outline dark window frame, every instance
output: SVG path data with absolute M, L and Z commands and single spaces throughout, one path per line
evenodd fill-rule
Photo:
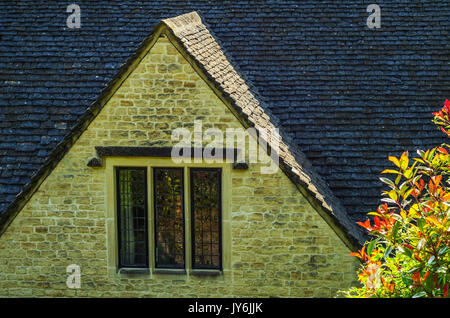
M 222 168 L 212 168 L 202 167 L 198 168 L 194 167 L 189 168 L 189 178 L 190 200 L 191 231 L 191 268 L 194 270 L 223 270 L 222 231 L 223 222 L 222 221 L 223 208 L 222 177 Z M 218 186 L 219 200 L 218 204 L 219 234 L 218 232 L 219 240 L 219 261 L 220 263 L 218 267 L 206 265 L 195 265 L 195 223 L 194 202 L 193 179 L 193 173 L 196 171 L 218 171 Z
M 148 233 L 149 229 L 148 224 L 148 192 L 147 171 L 147 167 L 115 167 L 116 185 L 116 210 L 117 224 L 118 262 L 118 268 L 149 268 L 149 250 Z M 145 227 L 145 264 L 138 264 L 134 265 L 130 264 L 124 264 L 121 258 L 122 241 L 121 238 L 121 215 L 120 184 L 120 171 L 124 170 L 140 170 L 144 171 L 144 199 Z

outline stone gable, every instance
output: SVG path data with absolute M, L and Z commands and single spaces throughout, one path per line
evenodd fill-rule
M 331 297 L 340 289 L 345 289 L 354 283 L 356 262 L 347 255 L 351 252 L 300 193 L 296 187 L 280 169 L 277 174 L 261 175 L 259 164 L 250 164 L 248 170 L 231 170 L 229 195 L 230 211 L 230 267 L 219 277 L 146 275 L 134 276 L 117 274 L 107 263 L 111 248 L 108 225 L 106 168 L 89 168 L 86 163 L 96 155 L 94 146 L 126 146 L 155 147 L 174 146 L 171 136 L 173 130 L 181 127 L 192 128 L 195 120 L 202 120 L 205 128 L 213 127 L 222 130 L 243 127 L 238 120 L 200 77 L 166 37 L 162 36 L 109 100 L 98 115 L 42 184 L 0 239 L 0 296 L 69 296 L 114 297 L 131 296 L 160 297 L 238 297 L 242 296 Z M 81 289 L 69 289 L 66 285 L 66 266 L 77 263 L 81 269 Z

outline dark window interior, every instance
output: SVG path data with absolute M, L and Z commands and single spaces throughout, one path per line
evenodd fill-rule
M 163 268 L 184 268 L 185 264 L 184 235 L 184 207 L 183 168 L 154 168 L 155 223 L 156 261 L 156 267 Z
M 148 267 L 148 241 L 147 202 L 146 168 L 117 168 L 116 172 L 117 188 L 118 224 L 119 242 L 119 267 Z
M 221 214 L 222 199 L 221 194 L 221 169 L 213 168 L 191 168 L 190 173 L 191 216 L 192 268 L 197 269 L 222 269 Z M 184 168 L 153 168 L 155 244 L 155 267 L 160 268 L 185 268 L 185 224 L 184 187 Z M 121 167 L 116 169 L 119 255 L 119 267 L 127 267 L 148 268 L 149 262 L 148 233 L 147 168 L 129 168 Z
M 221 174 L 221 169 L 200 169 L 190 169 L 191 193 L 192 227 L 192 264 L 193 268 L 204 269 L 221 269 Z

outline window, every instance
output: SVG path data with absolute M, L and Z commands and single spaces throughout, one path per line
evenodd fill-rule
M 184 268 L 185 263 L 184 236 L 184 207 L 183 168 L 154 168 L 154 200 L 155 222 L 155 241 L 156 245 L 155 266 L 158 268 Z
M 146 188 L 146 168 L 117 168 L 117 184 L 118 228 L 119 238 L 118 236 L 119 256 L 119 267 L 148 267 L 148 238 Z
M 192 264 L 193 268 L 208 268 L 221 269 L 221 188 L 221 173 L 220 169 L 190 169 L 191 188 L 192 234 Z
M 116 167 L 117 222 L 118 236 L 118 262 L 119 268 L 148 268 L 152 266 L 156 269 L 205 269 L 222 270 L 222 168 L 154 167 L 142 167 L 134 168 Z M 150 189 L 146 186 L 149 179 Z

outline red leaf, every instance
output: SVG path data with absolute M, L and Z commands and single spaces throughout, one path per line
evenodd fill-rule
M 360 258 L 364 263 L 367 259 L 367 255 L 368 256 L 365 251 L 365 246 L 363 246 L 360 251 L 356 252 L 350 254 L 350 256 L 354 256 Z
M 380 220 L 376 215 L 374 218 L 374 223 L 375 227 L 379 228 L 380 226 Z
M 443 119 L 443 114 L 442 110 L 439 110 L 439 112 L 433 112 L 434 117 L 435 116 Z
M 446 100 L 444 106 L 447 111 L 450 112 L 450 101 L 448 100 Z
M 419 190 L 420 192 L 424 189 L 425 185 L 425 183 L 423 179 L 422 180 L 421 178 L 419 183 L 417 182 L 416 181 L 415 185 Z
M 436 191 L 436 188 L 435 184 L 432 180 L 431 178 L 429 181 L 428 188 L 430 193 L 434 195 Z
M 368 218 L 364 223 L 362 222 L 355 222 L 359 225 L 363 227 L 369 231 L 373 230 L 373 229 L 370 224 L 370 220 Z
M 419 282 L 420 284 L 420 273 L 416 271 L 417 272 L 413 272 L 412 277 L 410 278 L 412 278 L 414 282 Z
M 432 179 L 434 183 L 436 186 L 439 185 L 440 181 L 441 183 L 442 175 L 439 175 L 437 176 L 432 177 Z
M 387 203 L 383 203 L 385 204 L 380 205 L 377 209 L 380 214 L 383 214 L 388 212 L 388 207 Z
M 440 128 L 442 132 L 443 132 L 448 136 L 450 136 L 450 133 L 448 132 L 441 126 Z
M 403 244 L 403 246 L 411 250 L 414 250 L 414 247 L 410 246 L 412 245 L 407 244 Z

